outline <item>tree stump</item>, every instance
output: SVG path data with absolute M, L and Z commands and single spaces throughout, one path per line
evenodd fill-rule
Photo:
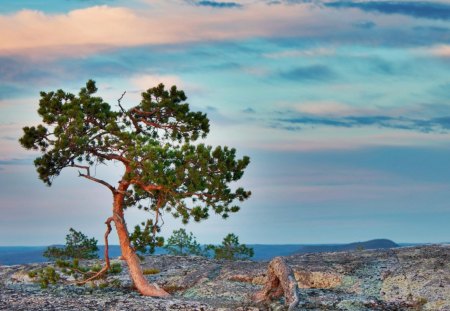
M 279 298 L 284 294 L 286 304 L 289 311 L 293 310 L 299 304 L 298 288 L 292 268 L 286 264 L 285 260 L 281 257 L 276 257 L 269 263 L 267 281 L 263 289 L 254 295 L 254 299 L 256 302 L 269 301 L 275 298 Z

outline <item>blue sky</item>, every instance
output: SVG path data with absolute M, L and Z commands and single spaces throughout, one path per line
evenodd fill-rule
M 2 186 L 0 190 L 0 245 L 42 245 L 62 242 L 69 226 L 101 239 L 104 231 L 103 222 L 110 215 L 111 199 L 106 190 L 78 178 L 75 172 L 65 171 L 49 189 L 38 180 L 32 161 L 36 154 L 22 149 L 17 142 L 23 126 L 39 123 L 37 109 L 40 91 L 62 89 L 75 92 L 89 79 L 96 79 L 100 95 L 113 105 L 125 90 L 124 105 L 131 106 L 139 101 L 140 92 L 159 83 L 174 84 L 185 90 L 192 109 L 205 111 L 211 119 L 211 132 L 206 143 L 235 146 L 240 155 L 249 155 L 252 162 L 240 183 L 253 191 L 253 197 L 242 205 L 242 210 L 225 221 L 217 217 L 186 226 L 203 243 L 219 242 L 228 232 L 235 232 L 245 243 L 329 243 L 384 238 L 400 242 L 439 242 L 449 240 L 450 167 L 448 163 L 450 148 L 450 3 L 443 1 L 278 1 L 110 0 L 20 1 L 4 0 L 0 9 L 0 177 Z M 120 173 L 120 165 L 113 164 L 97 172 L 114 181 Z M 182 225 L 166 216 L 163 234 L 167 236 Z M 130 228 L 146 215 L 130 209 L 127 218 Z

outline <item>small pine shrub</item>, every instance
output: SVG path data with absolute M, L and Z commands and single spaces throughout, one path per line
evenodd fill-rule
M 79 266 L 79 260 L 78 258 L 74 258 L 72 262 L 72 267 L 74 268 L 78 268 Z
M 197 242 L 195 237 L 191 231 L 188 235 L 185 229 L 181 228 L 177 230 L 174 230 L 172 234 L 167 241 L 167 243 L 164 247 L 168 252 L 168 253 L 172 255 L 185 256 L 189 255 L 206 256 L 206 254 L 198 242 Z
M 28 274 L 29 277 L 32 278 L 36 277 L 37 273 L 37 271 L 35 270 L 31 271 L 29 271 Z
M 37 278 L 36 282 L 40 284 L 41 288 L 45 289 L 46 287 L 47 289 L 50 284 L 56 284 L 59 279 L 60 279 L 60 275 L 56 272 L 54 268 L 50 266 L 47 266 L 47 267 L 29 272 L 28 275 L 31 278 Z
M 211 250 L 214 252 L 214 259 L 237 260 L 243 260 L 248 259 L 254 256 L 254 251 L 252 247 L 248 247 L 244 244 L 240 244 L 238 237 L 234 234 L 230 233 L 223 239 L 222 244 L 218 246 L 212 245 L 207 245 L 206 248 L 208 251 Z
M 117 274 L 121 272 L 122 270 L 122 268 L 121 263 L 117 262 L 116 263 L 112 263 L 109 271 L 107 272 L 113 274 Z
M 57 267 L 64 268 L 70 267 L 70 262 L 60 259 L 57 259 L 55 263 Z
M 103 289 L 108 287 L 109 285 L 109 283 L 107 282 L 103 282 L 105 283 L 101 283 L 97 286 L 102 289 Z
M 120 280 L 116 279 L 115 279 L 111 281 L 110 280 L 109 285 L 112 287 L 120 287 L 121 285 L 121 284 Z
M 48 258 L 52 260 L 63 259 L 79 258 L 86 259 L 93 259 L 98 258 L 97 251 L 98 251 L 97 242 L 96 238 L 89 238 L 81 232 L 70 228 L 69 233 L 66 237 L 66 243 L 64 247 L 60 247 L 50 246 L 44 251 L 43 256 Z

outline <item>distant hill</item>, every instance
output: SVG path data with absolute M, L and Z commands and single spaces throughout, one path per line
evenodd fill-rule
M 355 250 L 382 249 L 395 248 L 400 246 L 393 241 L 386 239 L 375 239 L 363 242 L 357 242 L 346 244 L 334 244 L 312 245 L 307 245 L 303 246 L 294 253 L 308 253 L 329 252 L 348 251 Z
M 302 245 L 296 244 L 276 245 L 256 244 L 245 244 L 249 247 L 252 247 L 254 251 L 254 255 L 251 259 L 258 261 L 269 260 L 277 256 L 287 256 L 296 253 L 298 249 L 302 247 Z

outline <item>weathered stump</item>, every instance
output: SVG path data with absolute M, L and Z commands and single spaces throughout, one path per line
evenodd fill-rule
M 298 288 L 292 268 L 286 264 L 285 260 L 281 257 L 276 257 L 269 263 L 267 281 L 263 289 L 254 295 L 254 300 L 258 302 L 267 301 L 280 297 L 284 294 L 286 304 L 289 311 L 293 310 L 299 304 Z

